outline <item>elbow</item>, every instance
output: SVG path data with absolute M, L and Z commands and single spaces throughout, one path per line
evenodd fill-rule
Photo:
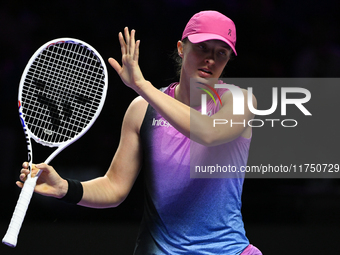
M 122 203 L 123 203 L 126 198 L 128 194 L 124 188 L 119 185 L 119 183 L 110 181 L 108 177 L 106 176 L 104 177 L 108 180 L 109 180 L 104 187 L 105 192 L 101 194 L 105 196 L 103 196 L 103 200 L 106 205 L 106 207 L 117 207 Z
M 128 194 L 127 194 L 116 188 L 117 189 L 113 189 L 108 195 L 108 198 L 107 198 L 109 202 L 109 207 L 117 207 L 124 202 Z
M 200 139 L 197 142 L 206 147 L 212 147 L 226 142 L 216 138 L 220 136 L 218 136 L 215 131 L 213 132 L 205 132 L 204 134 L 200 135 Z
M 218 141 L 212 140 L 208 140 L 201 143 L 201 144 L 206 147 L 212 147 L 220 145 L 224 143 L 226 143 L 229 141 L 225 142 Z
M 203 138 L 205 139 L 202 139 L 199 143 L 204 146 L 207 147 L 212 147 L 216 145 L 217 145 L 215 141 L 211 139 Z
M 211 147 L 219 145 L 233 141 L 235 139 L 241 135 L 240 131 L 236 133 L 231 131 L 229 135 L 222 134 L 223 130 L 216 129 L 214 130 L 206 131 L 203 135 L 202 133 L 198 142 L 204 146 L 209 147 Z
M 113 208 L 117 207 L 125 201 L 126 197 L 127 196 L 117 196 L 112 203 L 111 207 L 115 207 Z

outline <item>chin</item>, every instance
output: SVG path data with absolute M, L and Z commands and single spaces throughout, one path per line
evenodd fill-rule
M 193 79 L 197 82 L 200 82 L 206 84 L 208 84 L 212 86 L 217 83 L 218 83 L 218 78 L 214 77 L 208 77 L 210 78 L 203 77 L 199 77 L 199 76 Z

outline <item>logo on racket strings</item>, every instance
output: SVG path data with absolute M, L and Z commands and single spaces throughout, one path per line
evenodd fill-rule
M 47 95 L 44 91 L 46 86 L 46 82 L 38 79 L 33 79 L 32 84 L 36 87 L 37 91 L 35 94 L 37 98 L 37 102 L 48 110 L 50 119 L 52 126 L 53 131 L 56 131 L 57 131 L 63 120 L 68 122 L 72 116 L 74 112 L 74 107 L 72 103 L 76 103 L 81 105 L 85 105 L 91 102 L 90 98 L 86 96 L 76 92 L 71 95 L 71 98 L 68 94 L 68 102 L 61 99 L 55 98 L 55 96 Z M 51 135 L 52 131 L 45 129 L 44 131 L 47 135 Z M 60 106 L 61 110 L 58 110 Z

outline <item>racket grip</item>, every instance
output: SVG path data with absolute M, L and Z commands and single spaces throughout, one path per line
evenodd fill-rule
M 21 227 L 32 196 L 36 185 L 36 182 L 38 178 L 34 177 L 33 178 L 29 178 L 26 180 L 22 189 L 18 200 L 7 231 L 2 241 L 5 245 L 7 245 L 11 247 L 16 247 L 18 235 Z

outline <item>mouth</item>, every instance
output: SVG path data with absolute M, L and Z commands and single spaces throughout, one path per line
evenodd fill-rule
M 198 68 L 199 74 L 202 78 L 207 78 L 211 76 L 212 74 L 212 73 L 209 69 L 203 68 L 199 69 Z
M 209 69 L 203 68 L 202 69 L 198 69 L 199 71 L 212 75 L 212 73 Z

